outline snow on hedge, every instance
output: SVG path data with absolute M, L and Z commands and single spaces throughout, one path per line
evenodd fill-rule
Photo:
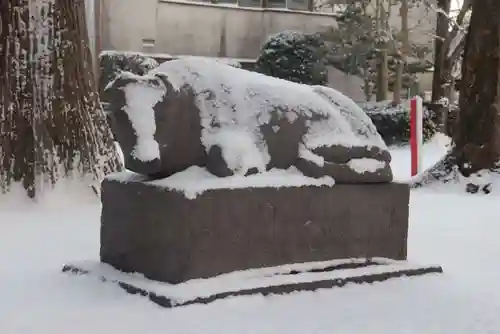
M 410 129 L 410 100 L 403 101 L 399 104 L 395 104 L 391 101 L 367 102 L 358 104 L 369 117 L 375 126 L 387 145 L 397 145 L 405 143 L 409 141 Z M 435 114 L 430 110 L 424 106 L 423 123 L 423 136 L 425 141 L 429 140 L 437 132 L 437 126 L 435 122 Z
M 139 52 L 123 51 L 105 50 L 100 53 L 99 58 L 101 59 L 106 57 L 111 58 L 118 59 L 122 61 L 126 60 L 129 62 L 135 62 L 138 67 L 149 70 L 154 68 L 158 66 L 159 64 L 154 58 L 147 54 Z M 161 57 L 173 57 L 167 54 L 156 54 L 156 56 Z

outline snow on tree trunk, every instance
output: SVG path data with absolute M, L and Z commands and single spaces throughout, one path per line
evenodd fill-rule
M 95 180 L 100 180 L 104 174 L 120 167 L 103 111 L 100 105 L 93 75 L 85 18 L 84 0 L 1 0 L 0 5 L 1 28 L 0 35 L 0 129 L 0 187 L 4 193 L 9 190 L 12 183 L 20 181 L 30 197 L 35 197 L 36 191 L 44 184 L 55 184 L 61 177 L 70 175 L 90 176 Z
M 442 132 L 449 133 L 451 129 L 447 129 L 447 118 L 454 89 L 453 81 L 454 83 L 458 71 L 456 69 L 462 55 L 465 42 L 464 33 L 468 24 L 467 19 L 471 6 L 472 0 L 463 0 L 460 9 L 455 17 L 450 17 L 450 12 L 452 1 L 448 0 L 438 0 L 437 7 L 438 16 L 437 17 L 434 64 L 434 72 L 432 84 L 432 101 L 435 106 L 436 113 L 441 122 L 440 126 Z
M 447 15 L 450 11 L 451 4 L 451 0 L 438 0 L 437 5 L 438 10 L 437 14 L 436 29 L 436 35 L 434 47 L 434 73 L 432 85 L 432 99 L 435 103 L 444 97 L 444 93 L 443 80 L 444 74 L 447 70 L 446 58 L 447 51 L 444 47 L 444 41 L 448 34 L 449 28 L 449 19 Z
M 453 134 L 453 146 L 450 152 L 440 161 L 412 184 L 416 187 L 437 181 L 445 181 L 460 180 L 464 175 L 467 179 L 467 191 L 475 193 L 481 190 L 486 193 L 490 192 L 491 183 L 485 175 L 489 172 L 499 172 L 500 168 L 500 34 L 500 0 L 485 0 L 473 2 L 471 21 L 467 33 L 462 66 L 462 81 L 459 100 L 459 110 L 457 124 Z
M 462 82 L 460 91 L 458 125 L 454 132 L 455 154 L 460 171 L 466 176 L 479 170 L 494 168 L 500 157 L 500 84 L 499 80 L 500 70 L 500 1 L 496 0 L 474 1 L 470 25 L 467 36 L 464 53 L 464 60 L 462 66 Z

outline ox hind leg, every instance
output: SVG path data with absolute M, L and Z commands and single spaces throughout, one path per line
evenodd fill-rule
M 304 175 L 316 178 L 327 176 L 333 177 L 336 183 L 382 183 L 391 182 L 393 178 L 390 162 L 391 158 L 389 153 L 376 148 L 332 146 L 307 149 L 303 144 L 299 150 L 299 158 L 297 159 L 296 166 Z

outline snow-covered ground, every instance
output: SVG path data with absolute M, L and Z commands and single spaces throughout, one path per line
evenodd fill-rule
M 255 296 L 234 298 L 205 305 L 166 310 L 142 298 L 129 295 L 113 285 L 101 283 L 91 278 L 66 275 L 59 271 L 65 262 L 97 258 L 99 249 L 99 206 L 88 189 L 70 192 L 73 187 L 69 186 L 41 204 L 33 205 L 12 195 L 0 198 L 0 334 L 34 333 L 38 334 L 69 333 L 165 333 L 242 334 L 246 333 L 271 334 L 339 333 L 444 334 L 500 333 L 500 290 L 496 285 L 500 278 L 499 256 L 500 214 L 498 195 L 484 196 L 424 189 L 412 191 L 410 220 L 409 260 L 416 263 L 441 264 L 446 274 L 396 280 L 372 285 L 348 286 L 343 288 L 270 297 Z M 405 147 L 393 150 L 393 167 L 398 179 L 409 177 L 409 152 Z M 444 153 L 444 140 L 437 139 L 426 145 L 424 152 L 425 165 L 430 165 Z

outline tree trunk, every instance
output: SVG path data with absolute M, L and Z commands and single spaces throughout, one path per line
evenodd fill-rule
M 408 20 L 409 8 L 408 0 L 401 0 L 400 14 L 401 18 L 401 22 L 402 42 L 402 54 L 403 54 L 407 56 L 411 54 L 411 48 L 409 34 L 409 24 Z
M 378 55 L 377 78 L 376 89 L 377 87 L 376 98 L 377 101 L 385 101 L 388 97 L 388 81 L 389 77 L 388 58 L 388 44 L 386 40 L 386 35 L 388 31 L 388 24 L 384 0 L 377 0 L 376 5 L 377 11 L 376 18 L 377 46 L 379 50 Z
M 407 61 L 407 57 L 411 54 L 411 47 L 409 39 L 409 28 L 408 19 L 409 7 L 408 0 L 401 0 L 400 11 L 399 9 L 401 20 L 401 37 L 402 47 L 400 51 L 400 59 L 397 60 L 396 67 L 395 80 L 393 92 L 393 100 L 395 104 L 400 104 L 403 86 L 403 77 L 405 65 Z
M 63 176 L 91 176 L 93 180 L 100 180 L 106 172 L 118 169 L 119 165 L 105 116 L 101 107 L 95 84 L 85 18 L 84 0 L 0 0 L 0 9 L 2 29 L 0 35 L 0 125 L 0 190 L 7 192 L 13 182 L 21 182 L 30 197 L 34 197 L 42 184 L 48 183 L 53 185 Z
M 466 176 L 479 170 L 496 168 L 500 157 L 500 84 L 499 80 L 500 70 L 500 0 L 485 0 L 473 2 L 471 21 L 466 39 L 462 69 L 462 84 L 460 89 L 458 122 L 454 137 L 455 146 L 454 151 L 456 162 L 462 174 Z
M 379 101 L 383 101 L 387 100 L 388 96 L 388 71 L 389 73 L 388 64 L 388 57 L 387 50 L 384 49 L 379 51 L 379 55 L 377 73 L 377 80 L 376 89 L 377 87 L 376 100 Z
M 448 134 L 450 133 L 450 129 L 448 127 L 448 117 L 451 109 L 452 103 L 453 98 L 452 98 L 454 87 L 454 81 L 452 77 L 451 79 L 452 81 L 447 85 L 445 87 L 444 92 L 444 96 L 448 99 L 448 103 L 445 105 L 441 105 L 440 107 L 439 122 L 438 127 L 438 131 L 444 134 Z
M 438 0 L 437 7 L 441 11 L 437 13 L 436 32 L 436 36 L 434 46 L 434 70 L 432 84 L 432 90 L 431 99 L 433 104 L 437 104 L 438 108 L 435 110 L 438 121 L 442 121 L 446 112 L 446 106 L 442 104 L 445 97 L 446 89 L 445 79 L 446 73 L 449 73 L 451 69 L 447 61 L 448 48 L 446 46 L 446 40 L 449 34 L 449 18 L 444 14 L 442 12 L 450 14 L 451 0 Z M 445 124 L 438 124 L 438 128 L 441 132 L 445 128 Z
M 363 64 L 363 79 L 364 81 L 363 86 L 363 90 L 366 102 L 367 101 L 371 101 L 373 96 L 373 86 L 374 86 L 372 74 L 370 71 L 370 64 L 366 60 Z
M 403 79 L 404 66 L 403 60 L 397 60 L 395 78 L 393 93 L 393 100 L 394 104 L 400 104 L 401 102 L 402 97 Z
M 444 63 L 448 52 L 444 47 L 444 43 L 449 33 L 449 18 L 441 12 L 450 13 L 451 0 L 438 0 L 437 6 L 439 10 L 437 14 L 436 29 L 436 35 L 434 47 L 434 70 L 432 86 L 432 102 L 435 103 L 441 99 L 444 95 L 444 91 L 442 79 L 443 79 L 443 75 L 446 71 Z

